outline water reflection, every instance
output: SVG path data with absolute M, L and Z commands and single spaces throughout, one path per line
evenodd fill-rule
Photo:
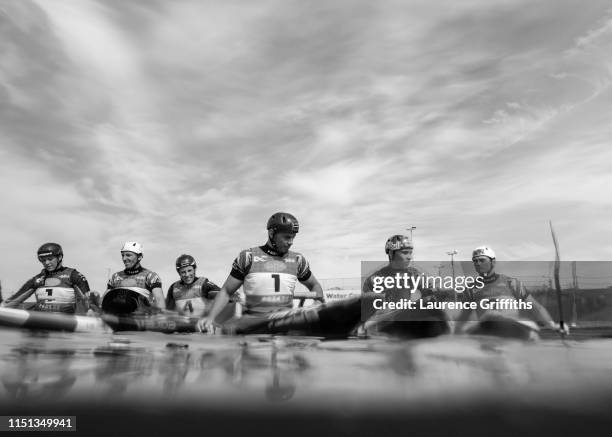
M 193 352 L 186 348 L 177 349 L 177 345 L 168 345 L 166 352 L 159 360 L 159 369 L 163 379 L 164 393 L 175 397 L 182 387 L 188 385 L 192 388 L 199 384 L 204 393 L 208 385 L 219 383 L 226 387 L 233 387 L 243 392 L 254 389 L 266 380 L 264 392 L 267 399 L 274 401 L 286 401 L 292 398 L 296 391 L 296 374 L 310 368 L 306 359 L 299 351 L 279 347 L 276 341 L 264 343 L 253 343 L 243 340 L 234 348 L 222 350 Z
M 0 381 L 5 390 L 5 400 L 31 400 L 41 403 L 58 401 L 62 399 L 105 399 L 111 396 L 115 399 L 182 400 L 199 399 L 212 402 L 219 396 L 237 396 L 241 399 L 264 398 L 272 402 L 290 401 L 298 390 L 300 374 L 311 368 L 304 351 L 304 344 L 290 339 L 260 338 L 236 338 L 207 342 L 200 338 L 188 338 L 186 342 L 167 341 L 168 337 L 156 337 L 154 342 L 142 342 L 136 336 L 96 338 L 94 342 L 71 342 L 69 336 L 37 334 L 19 337 L 12 347 L 0 349 Z
M 153 374 L 155 361 L 152 353 L 143 348 L 130 346 L 129 342 L 123 341 L 112 341 L 107 345 L 96 348 L 93 352 L 98 364 L 94 373 L 95 379 L 102 391 L 113 394 L 114 396 L 124 394 L 127 390 L 129 386 L 141 383 L 143 379 Z
M 228 405 L 260 408 L 268 403 L 287 403 L 291 405 L 369 405 L 372 399 L 398 402 L 403 405 L 416 404 L 427 398 L 448 404 L 451 395 L 462 401 L 483 394 L 524 394 L 577 386 L 592 389 L 610 388 L 607 382 L 612 360 L 612 347 L 603 341 L 567 347 L 555 341 L 532 344 L 488 338 L 445 338 L 423 341 L 356 340 L 324 341 L 286 337 L 246 337 L 218 338 L 140 333 L 110 336 L 7 334 L 0 330 L 0 404 L 17 405 L 89 400 L 107 402 L 110 396 L 115 400 L 138 404 L 142 401 L 159 405 Z
M 0 379 L 10 399 L 17 400 L 29 400 L 44 401 L 57 399 L 68 393 L 77 380 L 79 372 L 71 367 L 77 350 L 63 349 L 47 349 L 46 344 L 46 336 L 34 335 L 22 344 L 11 349 L 2 358 L 2 369 Z

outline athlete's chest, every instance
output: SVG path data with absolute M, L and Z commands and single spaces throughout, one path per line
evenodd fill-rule
M 34 282 L 36 287 L 45 287 L 68 286 L 72 286 L 71 275 L 71 270 L 65 270 L 61 272 L 54 272 L 50 274 L 38 276 Z
M 173 289 L 173 293 L 175 300 L 187 299 L 199 297 L 202 297 L 202 285 L 203 281 L 198 279 L 191 284 L 184 284 L 180 282 L 175 283 Z
M 115 274 L 112 281 L 112 285 L 116 287 L 146 287 L 147 283 L 148 272 L 145 271 L 133 274 L 128 274 L 124 272 L 120 272 Z
M 514 297 L 515 292 L 507 280 L 499 279 L 493 282 L 485 284 L 481 289 L 474 289 L 474 295 L 480 299 L 484 298 L 501 297 Z
M 255 253 L 253 255 L 251 265 L 249 270 L 249 274 L 264 273 L 280 273 L 297 275 L 299 259 L 296 255 L 290 254 L 283 257 L 270 255 L 263 253 Z

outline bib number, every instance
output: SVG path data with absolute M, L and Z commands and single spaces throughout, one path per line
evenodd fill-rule
M 183 310 L 183 312 L 188 312 L 193 313 L 194 311 L 193 306 L 191 301 L 189 301 L 184 305 Z
M 280 292 L 280 275 L 278 274 L 271 274 L 271 275 L 274 280 L 274 291 L 276 292 Z

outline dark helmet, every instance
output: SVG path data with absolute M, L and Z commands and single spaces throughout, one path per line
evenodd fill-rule
M 191 255 L 183 254 L 176 259 L 176 269 L 177 271 L 183 267 L 192 266 L 193 266 L 195 270 L 196 266 L 197 268 L 195 259 Z
M 63 256 L 63 252 L 62 248 L 59 244 L 55 243 L 45 243 L 38 249 L 37 254 L 38 258 L 46 256 L 54 256 L 59 257 Z
M 407 248 L 413 249 L 414 248 L 413 244 L 411 240 L 408 236 L 402 235 L 394 235 L 389 237 L 385 244 L 385 253 L 390 255 L 390 252 Z
M 283 212 L 277 212 L 270 217 L 267 223 L 267 229 L 271 230 L 275 233 L 278 232 L 289 232 L 294 234 L 299 232 L 299 224 L 297 218 L 291 214 Z

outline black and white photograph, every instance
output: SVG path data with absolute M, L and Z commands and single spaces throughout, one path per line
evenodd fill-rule
M 612 426 L 612 197 L 605 187 L 612 185 L 612 0 L 0 0 L 0 432 L 75 432 L 79 435 L 346 436 L 489 436 L 608 435 Z

